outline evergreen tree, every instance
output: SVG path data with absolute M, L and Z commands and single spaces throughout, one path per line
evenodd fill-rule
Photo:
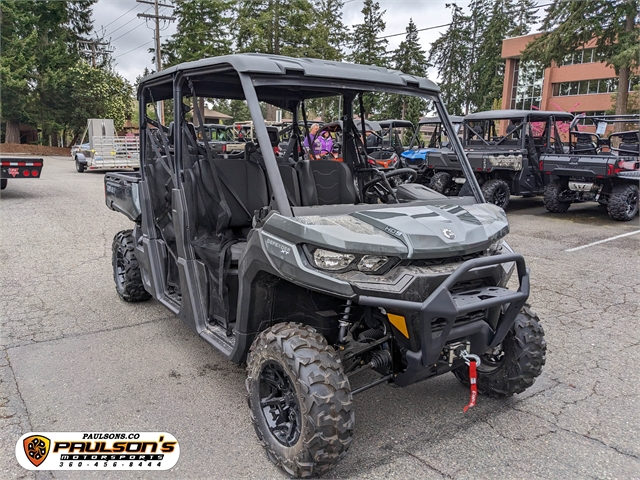
M 545 66 L 550 66 L 552 62 L 560 65 L 564 57 L 595 39 L 595 54 L 609 65 L 613 66 L 618 77 L 618 94 L 616 98 L 616 114 L 623 114 L 627 112 L 628 88 L 631 72 L 640 65 L 640 2 L 636 0 L 598 0 L 569 2 L 561 0 L 554 0 L 547 10 L 542 26 L 544 33 L 534 41 L 529 44 L 523 53 L 522 60 L 537 60 Z
M 311 46 L 311 26 L 313 22 L 313 8 L 309 0 L 238 0 L 238 10 L 236 22 L 236 38 L 237 52 L 253 52 L 282 55 L 297 57 L 308 56 Z
M 179 2 L 174 11 L 177 21 L 177 32 L 161 45 L 164 59 L 163 64 L 168 67 L 182 62 L 195 60 L 205 57 L 218 56 L 231 53 L 232 40 L 230 30 L 232 20 L 233 0 L 191 0 Z
M 454 3 L 445 5 L 452 10 L 452 20 L 446 32 L 432 44 L 429 53 L 428 61 L 430 65 L 436 68 L 440 79 L 441 94 L 450 114 L 462 115 L 468 97 L 467 85 L 464 80 L 469 74 L 469 64 L 470 48 L 468 24 L 470 19 L 464 15 L 462 8 Z
M 344 58 L 343 46 L 347 35 L 347 29 L 343 22 L 342 17 L 343 0 L 315 0 L 314 5 L 314 14 L 311 32 L 310 56 L 328 60 L 334 60 L 338 61 Z
M 469 70 L 466 76 L 466 88 L 467 96 L 464 108 L 464 113 L 468 114 L 477 100 L 475 93 L 478 85 L 478 78 L 479 74 L 478 70 L 472 67 L 477 63 L 480 52 L 479 46 L 484 36 L 489 18 L 490 8 L 490 0 L 472 0 L 469 5 L 470 13 L 468 17 L 466 28 L 468 47 L 468 60 Z
M 8 0 L 0 3 L 0 117 L 6 124 L 5 143 L 20 143 L 19 124 L 30 122 L 30 106 L 33 101 L 33 89 L 32 84 L 35 79 L 35 56 L 37 41 L 36 20 L 27 3 L 22 1 Z
M 387 66 L 387 50 L 388 40 L 377 38 L 384 32 L 386 25 L 383 18 L 387 10 L 381 12 L 379 3 L 373 0 L 365 0 L 363 8 L 361 11 L 363 15 L 363 23 L 354 26 L 350 44 L 352 51 L 348 58 L 350 62 L 367 65 Z
M 387 50 L 388 40 L 378 38 L 384 31 L 386 27 L 383 17 L 386 11 L 380 11 L 379 3 L 373 0 L 365 0 L 363 8 L 361 11 L 363 15 L 363 23 L 355 25 L 352 32 L 350 46 L 352 50 L 347 59 L 351 62 L 366 65 L 375 65 L 383 67 L 387 66 Z M 366 117 L 378 111 L 380 106 L 384 100 L 384 96 L 373 94 L 365 94 L 363 101 Z M 359 106 L 354 110 L 359 112 Z
M 505 60 L 501 58 L 502 44 L 503 40 L 508 37 L 513 24 L 513 10 L 510 0 L 494 0 L 489 21 L 483 33 L 478 49 L 477 59 L 472 65 L 471 69 L 475 84 L 471 98 L 475 108 L 479 110 L 490 110 L 495 100 L 501 97 L 503 86 Z
M 406 28 L 406 36 L 393 53 L 391 60 L 394 69 L 401 71 L 404 73 L 421 77 L 426 77 L 427 62 L 426 53 L 420 46 L 417 27 L 411 18 L 409 24 Z M 389 107 L 385 113 L 385 117 L 394 118 L 407 119 L 416 124 L 419 120 L 422 112 L 426 106 L 425 101 L 417 97 L 409 97 L 402 95 L 391 95 L 388 103 Z
M 529 33 L 532 25 L 536 24 L 538 20 L 536 3 L 532 0 L 514 0 L 511 6 L 513 23 L 514 23 L 508 34 L 509 37 L 513 37 L 525 35 Z

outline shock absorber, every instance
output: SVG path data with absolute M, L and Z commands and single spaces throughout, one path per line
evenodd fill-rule
M 352 300 L 347 300 L 343 315 L 339 322 L 340 328 L 338 342 L 341 343 L 345 343 L 348 329 L 351 324 L 349 320 L 351 310 L 352 306 Z

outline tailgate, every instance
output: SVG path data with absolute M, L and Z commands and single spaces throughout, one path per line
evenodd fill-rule
M 38 178 L 40 177 L 43 164 L 43 158 L 33 158 L 15 157 L 17 158 L 2 157 L 0 160 L 0 178 L 4 179 L 17 178 Z
M 542 167 L 543 173 L 561 176 L 598 177 L 603 177 L 607 175 L 608 163 L 615 163 L 619 157 L 611 156 L 598 156 L 586 155 L 582 156 L 566 154 L 547 154 L 541 156 Z
M 141 215 L 138 184 L 142 176 L 137 172 L 115 172 L 105 174 L 104 180 L 105 188 L 105 198 L 106 204 L 110 209 L 122 213 L 134 222 L 139 222 Z

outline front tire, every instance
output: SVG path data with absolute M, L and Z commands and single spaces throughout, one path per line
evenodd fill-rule
M 543 198 L 543 204 L 548 211 L 552 213 L 564 213 L 571 207 L 571 201 L 564 201 L 560 199 L 560 195 L 564 190 L 560 183 L 556 181 L 551 183 L 545 188 Z
M 112 248 L 112 262 L 114 279 L 116 286 L 116 290 L 122 299 L 128 302 L 138 302 L 148 300 L 152 296 L 145 290 L 142 278 L 141 273 L 137 259 L 134 254 L 135 246 L 135 240 L 132 234 L 132 230 L 125 230 L 116 234 L 113 241 Z
M 350 385 L 334 349 L 328 345 L 324 337 L 308 326 L 296 323 L 280 323 L 259 334 L 252 345 L 247 362 L 247 378 L 246 382 L 251 418 L 257 434 L 271 461 L 292 476 L 301 478 L 319 475 L 329 470 L 345 455 L 352 441 L 354 418 Z
M 620 184 L 614 186 L 609 198 L 609 202 L 607 208 L 608 213 L 611 218 L 617 221 L 631 221 L 638 213 L 638 186 L 631 184 Z
M 546 342 L 544 338 L 544 331 L 537 316 L 526 304 L 518 315 L 512 328 L 502 342 L 500 352 L 490 352 L 481 356 L 482 363 L 477 369 L 477 384 L 478 392 L 492 397 L 509 397 L 516 393 L 521 393 L 532 385 L 541 372 L 546 360 Z M 454 370 L 454 374 L 464 385 L 469 386 L 468 367 L 465 365 Z
M 482 185 L 482 192 L 485 199 L 488 203 L 491 203 L 505 209 L 509 203 L 510 195 L 510 189 L 508 184 L 506 181 L 499 179 L 490 179 Z

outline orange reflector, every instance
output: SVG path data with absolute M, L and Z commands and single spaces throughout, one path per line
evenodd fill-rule
M 393 326 L 397 329 L 407 338 L 409 338 L 409 335 L 407 327 L 405 317 L 388 313 L 387 315 L 390 322 Z

